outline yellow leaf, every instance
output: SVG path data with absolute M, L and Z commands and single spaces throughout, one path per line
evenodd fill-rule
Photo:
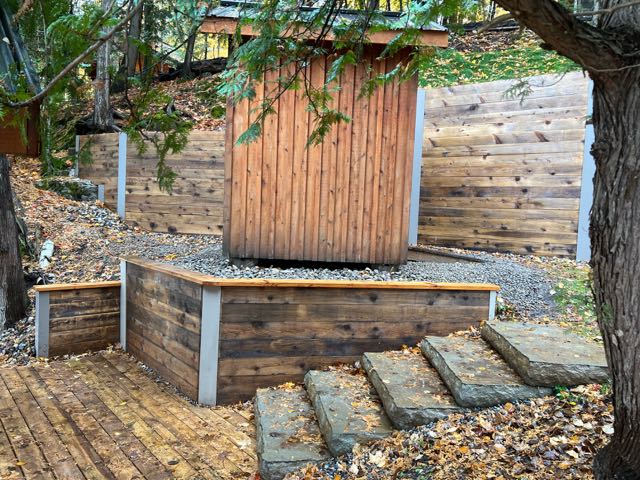
M 470 451 L 469 447 L 467 446 L 460 446 L 459 449 L 460 453 L 467 455 Z

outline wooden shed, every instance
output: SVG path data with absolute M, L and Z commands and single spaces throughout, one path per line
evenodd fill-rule
M 273 98 L 277 78 L 292 66 L 282 66 L 267 73 L 253 102 L 228 103 L 225 172 L 224 250 L 231 259 L 271 259 L 378 264 L 401 264 L 407 259 L 409 219 L 416 115 L 417 77 L 405 82 L 395 81 L 377 89 L 371 97 L 359 97 L 360 88 L 370 74 L 387 73 L 411 54 L 412 48 L 405 48 L 392 58 L 382 59 L 378 57 L 386 44 L 398 35 L 396 30 L 377 30 L 370 33 L 363 57 L 357 65 L 348 67 L 338 81 L 339 91 L 334 94 L 334 107 L 350 116 L 352 121 L 334 126 L 321 145 L 307 147 L 308 138 L 313 129 L 314 116 L 308 111 L 308 100 L 301 90 L 284 92 L 274 106 L 277 113 L 266 118 L 261 139 L 248 145 L 238 145 L 237 140 L 256 117 L 256 108 L 267 95 Z M 200 30 L 210 33 L 235 33 L 238 24 L 239 10 L 232 4 L 223 4 L 210 11 Z M 329 44 L 327 56 L 314 58 L 306 67 L 305 75 L 315 86 L 323 85 L 334 54 Z M 447 46 L 447 31 L 433 23 L 422 31 L 416 43 L 421 45 Z M 241 33 L 246 39 L 255 34 L 250 25 L 241 25 Z M 349 14 L 340 15 L 341 21 L 349 21 Z

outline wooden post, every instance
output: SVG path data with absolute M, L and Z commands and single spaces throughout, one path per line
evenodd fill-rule
M 48 357 L 49 353 L 49 292 L 36 292 L 35 332 L 35 337 L 36 357 Z
M 221 287 L 213 286 L 204 286 L 202 292 L 202 304 L 199 364 L 198 402 L 207 405 L 216 405 L 217 397 L 218 355 L 219 353 L 219 334 L 221 307 Z
M 118 157 L 118 173 L 117 196 L 117 212 L 121 219 L 125 221 L 126 211 L 126 175 L 127 153 L 127 134 L 122 132 L 119 134 Z
M 409 229 L 408 241 L 409 245 L 417 245 L 418 241 L 419 207 L 420 207 L 420 188 L 421 176 L 422 156 L 424 132 L 424 121 L 425 109 L 426 89 L 420 88 L 417 93 L 417 100 L 416 115 L 413 157 L 412 182 L 410 202 Z
M 589 231 L 590 219 L 590 213 L 593 202 L 593 191 L 594 187 L 593 182 L 595 174 L 595 161 L 591 153 L 591 149 L 595 136 L 593 124 L 589 122 L 585 127 L 584 149 L 579 211 L 578 224 L 578 231 L 576 251 L 576 261 L 589 261 L 591 257 L 591 251 Z M 589 79 L 588 93 L 587 116 L 590 118 L 593 112 L 593 81 Z
M 127 321 L 126 312 L 127 310 L 126 305 L 127 298 L 126 287 L 126 279 L 127 263 L 125 260 L 121 260 L 120 265 L 120 274 L 121 278 L 120 281 L 121 283 L 120 292 L 120 342 L 122 349 L 126 351 L 126 334 L 127 326 L 126 319 Z

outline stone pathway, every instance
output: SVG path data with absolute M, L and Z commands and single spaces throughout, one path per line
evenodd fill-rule
M 363 354 L 362 365 L 366 375 L 339 371 L 309 371 L 305 378 L 305 390 L 301 387 L 257 390 L 256 399 L 256 420 L 261 479 L 276 480 L 308 463 L 322 462 L 332 454 L 337 456 L 350 452 L 356 443 L 369 443 L 391 434 L 394 428 L 405 429 L 429 423 L 466 408 L 472 409 L 525 400 L 550 394 L 553 386 L 571 386 L 608 381 L 608 371 L 602 346 L 589 342 L 559 327 L 506 322 L 488 322 L 483 326 L 480 339 L 467 336 L 426 337 L 421 345 L 421 353 L 407 351 Z

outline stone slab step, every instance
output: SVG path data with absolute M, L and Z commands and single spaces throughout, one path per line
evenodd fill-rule
M 486 343 L 482 339 L 465 336 L 434 337 L 430 336 L 425 338 L 421 344 L 423 353 L 437 370 L 459 405 L 467 407 L 485 407 L 547 395 L 551 393 L 551 389 L 527 385 L 517 373 Z
M 461 410 L 435 370 L 420 353 L 414 353 L 407 351 L 402 352 L 364 353 L 362 361 L 363 367 L 366 371 L 371 382 L 378 393 L 387 414 L 397 428 L 406 429 L 427 424 Z
M 259 389 L 256 394 L 255 405 L 255 416 L 260 477 L 265 480 L 280 480 L 288 473 L 299 469 L 310 463 L 320 462 L 331 457 L 320 432 L 314 410 L 305 391 L 302 387 L 282 389 Z
M 528 384 L 552 387 L 557 385 L 570 386 L 605 382 L 610 378 L 603 346 L 587 341 L 559 326 L 527 324 L 516 322 L 486 322 L 481 331 L 482 337 L 494 347 Z
M 365 444 L 385 437 L 392 433 L 392 425 L 384 410 L 376 393 L 366 376 L 339 371 L 309 371 L 305 377 L 305 384 L 310 398 L 316 412 L 321 431 L 330 451 L 335 455 L 342 455 L 350 452 L 356 443 Z

